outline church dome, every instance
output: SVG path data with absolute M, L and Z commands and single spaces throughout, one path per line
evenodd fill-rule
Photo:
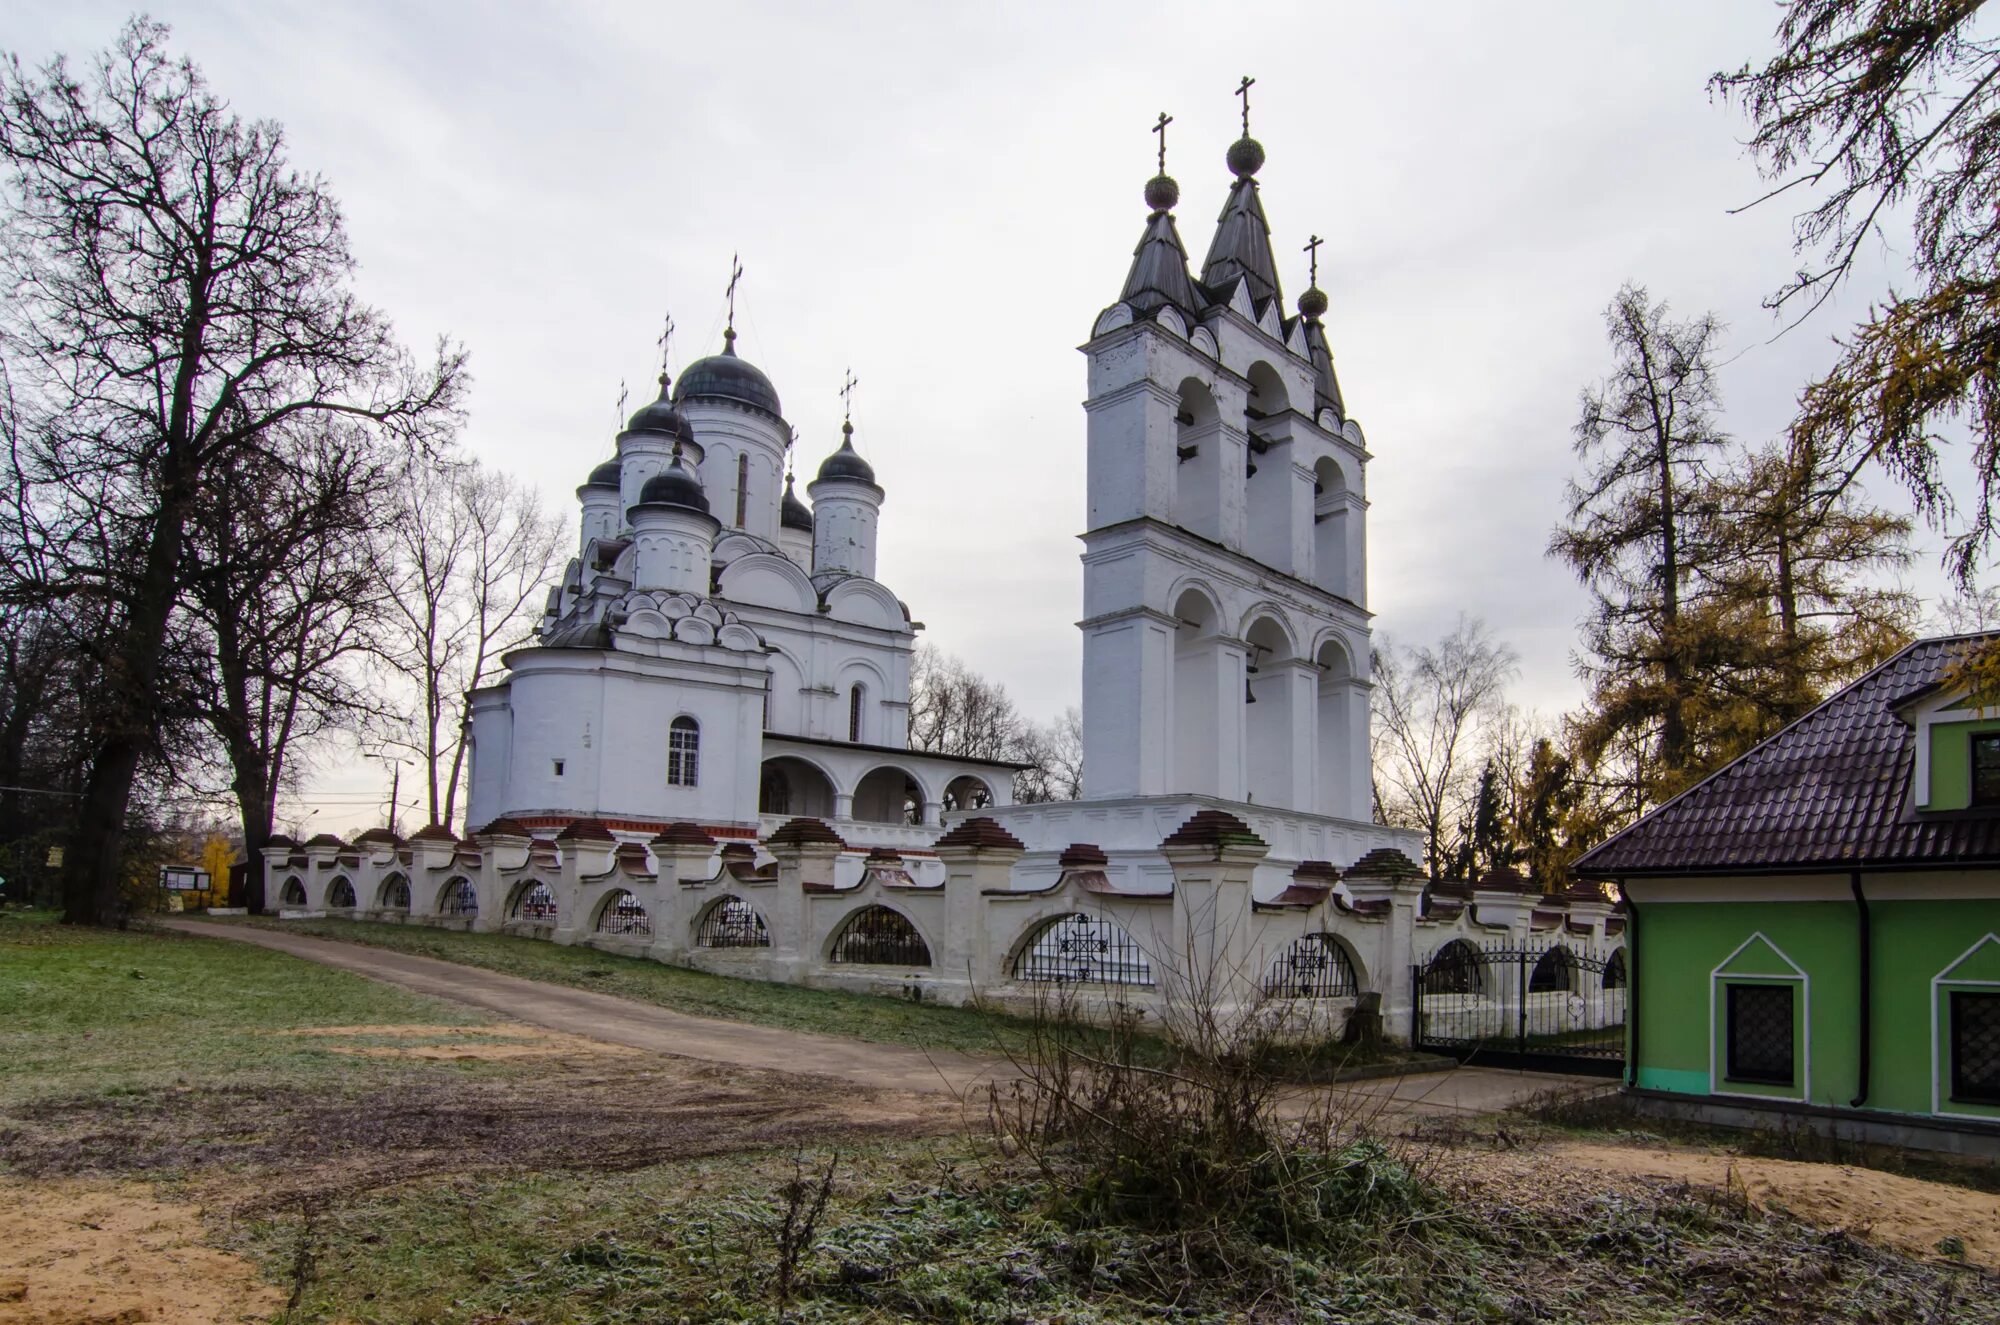
M 666 469 L 647 480 L 640 490 L 639 506 L 667 506 L 709 513 L 709 504 L 699 478 L 682 464 L 680 456 L 676 454 L 672 464 Z
M 627 426 L 627 432 L 655 434 L 693 441 L 693 433 L 687 421 L 675 406 L 669 392 L 669 380 L 664 372 L 660 379 L 660 396 L 632 415 Z
M 776 417 L 782 417 L 780 400 L 769 379 L 762 371 L 735 355 L 733 331 L 725 331 L 725 346 L 722 353 L 698 360 L 684 369 L 672 397 L 675 403 L 705 399 L 720 399 L 750 406 Z
M 792 478 L 788 475 L 781 506 L 781 527 L 810 533 L 814 528 L 812 510 L 795 494 Z
M 604 488 L 617 489 L 621 487 L 622 474 L 620 462 L 614 458 L 599 465 L 592 470 L 584 486 L 594 488 Z
M 873 469 L 854 449 L 852 442 L 852 424 L 843 423 L 843 442 L 840 448 L 824 461 L 817 472 L 816 483 L 831 480 L 850 480 L 875 485 L 876 479 Z

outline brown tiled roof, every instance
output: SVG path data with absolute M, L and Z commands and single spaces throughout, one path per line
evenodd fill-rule
M 703 828 L 693 823 L 684 821 L 669 824 L 650 840 L 656 846 L 713 847 L 716 840 Z
M 309 847 L 324 847 L 345 848 L 348 844 L 337 836 L 329 833 L 320 833 L 308 839 L 304 846 Z
M 838 846 L 844 848 L 847 844 L 838 834 L 822 821 L 815 818 L 802 817 L 789 820 L 772 834 L 767 840 L 767 846 L 821 844 Z
M 402 841 L 393 831 L 385 827 L 373 827 L 362 832 L 353 839 L 353 845 L 357 846 L 380 843 L 392 846 L 400 846 Z
M 1332 885 L 1340 879 L 1340 872 L 1331 862 L 1322 860 L 1303 860 L 1295 869 L 1292 876 L 1294 880 L 1310 885 Z
M 964 820 L 953 827 L 933 844 L 933 848 L 969 848 L 1025 850 L 1024 844 L 992 818 L 981 816 Z
M 2000 814 L 1990 809 L 1921 815 L 1910 809 L 1915 733 L 1896 711 L 1902 702 L 1937 685 L 1965 646 L 2000 638 L 2000 633 L 1920 641 L 1910 646 L 1762 744 L 1578 859 L 1574 869 L 1591 877 L 1710 874 L 1766 870 L 1900 868 L 1916 865 L 2000 863 Z
M 617 840 L 608 827 L 598 820 L 585 818 L 576 820 L 565 827 L 557 834 L 557 841 L 578 841 L 613 842 Z
M 414 842 L 429 842 L 434 841 L 452 843 L 456 843 L 457 837 L 451 831 L 433 822 L 420 829 L 407 840 Z
M 273 833 L 267 838 L 266 847 L 292 847 L 297 845 L 297 841 L 288 835 L 281 833 Z
M 1208 809 L 1199 811 L 1162 842 L 1162 847 L 1243 845 L 1260 847 L 1267 845 L 1242 821 L 1223 811 Z
M 475 831 L 475 836 L 500 836 L 527 837 L 531 836 L 530 830 L 515 819 L 502 816 L 494 819 L 482 828 Z

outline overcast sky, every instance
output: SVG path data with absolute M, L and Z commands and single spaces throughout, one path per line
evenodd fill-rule
M 1759 301 L 1793 268 L 1788 213 L 1776 206 L 1728 215 L 1759 192 L 1738 114 L 1709 98 L 1706 76 L 1767 54 L 1779 9 L 1749 0 L 1595 3 L 1043 4 L 296 3 L 163 0 L 150 9 L 242 113 L 283 122 L 295 164 L 324 174 L 345 207 L 362 289 L 417 347 L 443 332 L 472 352 L 467 446 L 532 483 L 573 518 L 575 485 L 611 451 L 620 379 L 645 398 L 663 312 L 678 322 L 674 367 L 718 348 L 730 253 L 743 255 L 739 351 L 769 373 L 799 434 L 802 474 L 837 444 L 842 370 L 854 367 L 857 442 L 887 489 L 879 573 L 938 643 L 1004 684 L 1029 713 L 1046 717 L 1079 698 L 1085 363 L 1075 350 L 1119 288 L 1143 224 L 1156 112 L 1170 112 L 1169 170 L 1181 183 L 1180 227 L 1198 265 L 1229 180 L 1222 155 L 1237 132 L 1236 80 L 1253 74 L 1252 130 L 1269 152 L 1260 177 L 1289 303 L 1305 285 L 1304 240 L 1319 233 L 1328 327 L 1346 399 L 1370 443 L 1370 601 L 1379 630 L 1407 640 L 1435 637 L 1463 611 L 1484 617 L 1522 655 L 1517 701 L 1553 713 L 1580 693 L 1569 660 L 1584 596 L 1543 550 L 1569 473 L 1577 391 L 1608 367 L 1600 315 L 1621 281 L 1638 280 L 1686 314 L 1714 309 L 1730 327 L 1726 425 L 1748 440 L 1779 434 L 1801 384 L 1831 357 L 1827 339 L 1877 292 L 1896 255 L 1878 253 L 1842 305 L 1781 339 Z M 118 4 L 10 6 L 0 44 L 32 60 L 104 47 L 129 10 Z M 377 771 L 329 765 L 294 810 L 314 829 L 362 824 Z M 1914 583 L 1935 586 L 1935 539 L 1926 540 Z

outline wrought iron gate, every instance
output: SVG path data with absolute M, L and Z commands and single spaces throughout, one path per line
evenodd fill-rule
M 1460 940 L 1441 948 L 1426 965 L 1413 968 L 1413 1043 L 1417 1048 L 1451 1055 L 1465 1061 L 1557 1071 L 1618 1075 L 1625 1057 L 1627 991 L 1623 951 L 1596 959 L 1562 945 L 1477 947 Z

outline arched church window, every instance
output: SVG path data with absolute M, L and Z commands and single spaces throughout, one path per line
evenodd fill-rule
M 738 457 L 737 468 L 735 525 L 740 529 L 746 526 L 749 466 L 748 456 L 745 454 Z
M 698 786 L 699 760 L 699 726 L 695 719 L 683 715 L 673 720 L 670 728 L 668 770 L 668 784 L 674 786 Z
M 859 743 L 862 738 L 862 724 L 865 700 L 865 688 L 859 683 L 851 688 L 849 710 L 849 741 Z

